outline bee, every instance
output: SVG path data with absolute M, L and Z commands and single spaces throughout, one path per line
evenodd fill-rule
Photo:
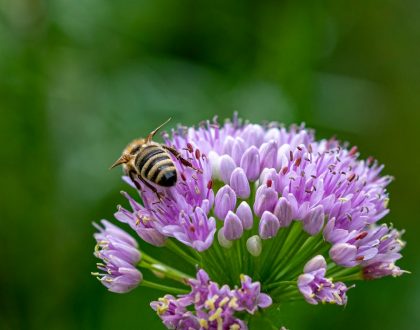
M 158 186 L 166 188 L 175 186 L 178 178 L 176 166 L 170 155 L 171 154 L 185 166 L 189 167 L 201 173 L 201 170 L 194 167 L 191 162 L 184 158 L 175 148 L 154 142 L 152 140 L 155 134 L 166 124 L 172 119 L 170 118 L 154 130 L 145 138 L 136 139 L 129 143 L 123 151 L 121 156 L 111 165 L 110 169 L 122 164 L 124 173 L 129 177 L 139 190 L 141 189 L 137 179 L 154 192 L 160 201 L 162 198 L 162 194 L 158 192 L 156 188 L 152 183 Z

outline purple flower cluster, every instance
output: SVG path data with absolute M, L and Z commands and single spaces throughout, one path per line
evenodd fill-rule
M 157 301 L 151 303 L 151 306 L 162 320 L 165 326 L 169 329 L 191 330 L 198 329 L 233 329 L 240 330 L 247 329 L 246 323 L 235 316 L 235 312 L 246 312 L 253 315 L 258 308 L 268 308 L 273 303 L 269 295 L 260 292 L 260 282 L 252 282 L 251 278 L 245 275 L 241 276 L 241 287 L 232 289 L 225 285 L 221 287 L 216 283 L 211 281 L 205 270 L 199 270 L 195 279 L 190 280 L 191 292 L 188 294 L 175 297 L 171 295 L 166 295 Z M 193 305 L 193 311 L 190 309 Z
M 311 304 L 318 304 L 318 302 L 345 305 L 347 302 L 347 298 L 346 293 L 348 289 L 344 283 L 340 282 L 333 283 L 332 280 L 325 277 L 327 265 L 325 259 L 320 254 L 312 259 L 305 265 L 304 274 L 300 275 L 298 279 L 298 287 L 307 302 Z
M 402 257 L 400 253 L 405 244 L 401 239 L 402 232 L 380 222 L 389 211 L 387 186 L 393 179 L 388 176 L 381 176 L 382 166 L 372 159 L 360 160 L 357 148 L 349 148 L 335 140 L 315 140 L 313 132 L 302 126 L 283 127 L 276 123 L 257 125 L 241 121 L 236 117 L 220 126 L 216 120 L 204 122 L 197 127 L 179 127 L 170 134 L 164 134 L 164 144 L 177 150 L 183 158 L 171 156 L 176 168 L 178 180 L 173 187 L 155 186 L 157 193 L 141 181 L 134 183 L 127 176 L 123 179 L 136 190 L 142 202 L 123 192 L 131 208 L 118 207 L 115 218 L 131 227 L 142 240 L 158 247 L 166 247 L 199 270 L 194 278 L 144 253 L 140 256 L 136 240 L 104 219 L 95 236 L 97 243 L 95 255 L 103 261 L 97 265 L 101 273 L 94 273 L 111 292 L 128 292 L 139 284 L 175 294 L 181 289 L 143 279 L 137 267 L 150 270 L 164 282 L 168 279 L 175 280 L 190 287 L 191 291 L 187 294 L 175 296 L 169 294 L 150 304 L 168 329 L 192 330 L 197 329 L 248 329 L 244 317 L 248 319 L 260 308 L 302 297 L 310 304 L 327 303 L 346 305 L 348 288 L 342 281 L 398 276 L 404 273 L 395 263 Z M 240 286 L 232 289 L 225 284 L 242 273 L 251 274 L 255 282 L 247 275 L 240 275 Z M 205 270 L 213 270 L 221 278 L 218 284 L 210 280 Z M 261 292 L 260 282 L 264 284 L 265 293 Z
M 101 220 L 103 227 L 94 224 L 98 231 L 94 236 L 97 242 L 94 254 L 97 258 L 102 259 L 103 263 L 97 263 L 98 269 L 105 273 L 94 273 L 102 283 L 105 286 L 111 291 L 117 293 L 124 293 L 130 291 L 138 285 L 142 279 L 142 273 L 136 268 L 136 264 L 140 261 L 141 255 L 137 243 L 134 238 L 119 228 L 105 220 Z
M 377 277 L 390 271 L 394 276 L 400 273 L 393 263 L 398 259 L 395 249 L 402 246 L 396 234 L 385 233 L 383 227 L 375 224 L 389 212 L 387 207 L 388 197 L 386 187 L 392 179 L 388 176 L 379 176 L 383 167 L 372 160 L 358 160 L 357 148 L 345 149 L 335 139 L 316 141 L 312 132 L 302 127 L 292 126 L 288 130 L 275 124 L 265 126 L 241 123 L 235 116 L 233 122 L 226 122 L 221 128 L 216 121 L 204 123 L 198 128 L 180 128 L 172 133 L 172 137 L 165 135 L 165 143 L 181 151 L 202 174 L 186 167 L 174 159 L 181 180 L 175 187 L 163 191 L 164 201 L 157 203 L 155 194 L 143 185 L 140 193 L 145 206 L 139 204 L 126 194 L 132 208 L 131 212 L 121 207 L 115 215 L 118 220 L 128 223 L 146 241 L 157 246 L 163 245 L 167 237 L 172 237 L 198 251 L 203 251 L 209 248 L 213 242 L 216 229 L 216 221 L 211 214 L 224 223 L 218 238 L 232 241 L 241 238 L 244 232 L 253 228 L 256 217 L 260 239 L 269 239 L 276 236 L 280 228 L 288 227 L 292 221 L 300 221 L 308 234 L 315 235 L 323 230 L 324 238 L 332 244 L 330 256 L 334 262 L 345 267 L 362 266 L 379 267 L 382 271 L 369 271 Z M 380 245 L 384 237 L 390 237 L 389 248 L 385 251 Z M 256 189 L 255 196 L 251 196 L 252 189 Z

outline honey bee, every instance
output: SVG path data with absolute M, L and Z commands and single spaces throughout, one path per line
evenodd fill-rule
M 154 192 L 160 201 L 162 198 L 162 194 L 158 192 L 156 188 L 151 183 L 161 187 L 171 187 L 175 185 L 178 177 L 176 167 L 169 153 L 179 160 L 183 165 L 191 168 L 201 173 L 201 170 L 194 167 L 191 162 L 184 158 L 175 148 L 151 141 L 153 137 L 159 130 L 172 119 L 170 118 L 154 130 L 145 138 L 136 139 L 129 143 L 123 151 L 121 156 L 112 164 L 111 169 L 122 164 L 124 173 L 130 178 L 139 190 L 141 189 L 137 179 Z

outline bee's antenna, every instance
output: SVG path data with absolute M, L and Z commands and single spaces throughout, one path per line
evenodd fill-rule
M 130 159 L 128 155 L 124 154 L 122 156 L 113 163 L 109 169 L 112 169 L 117 166 L 127 163 Z
M 164 122 L 164 123 L 159 126 L 148 135 L 146 139 L 146 143 L 150 143 L 153 137 L 158 131 L 161 128 L 171 120 L 171 118 L 170 118 Z

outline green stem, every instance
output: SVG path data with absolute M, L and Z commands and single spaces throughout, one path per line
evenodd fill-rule
M 138 265 L 138 267 L 139 267 L 151 270 L 151 271 L 160 273 L 167 277 L 180 282 L 184 284 L 186 280 L 191 278 L 192 277 L 160 262 L 152 258 L 153 262 L 151 263 L 146 259 L 148 258 L 142 258 L 142 259 Z
M 334 279 L 338 277 L 341 277 L 360 273 L 360 269 L 357 267 L 353 267 L 351 268 L 339 268 L 332 272 L 328 271 L 327 274 L 328 277 L 333 277 Z
M 274 254 L 279 253 L 278 259 L 282 257 L 283 249 L 286 242 L 290 234 L 292 225 L 288 226 L 290 227 L 280 229 L 275 239 L 270 240 L 265 244 L 269 245 L 265 247 L 263 245 L 263 253 L 261 263 L 263 265 L 261 271 L 261 278 L 265 278 L 268 272 L 270 277 L 273 273 L 270 271 L 275 264 L 276 260 L 271 263 L 266 262 L 266 259 Z
M 280 286 L 286 286 L 297 285 L 297 282 L 295 281 L 279 281 L 277 282 L 271 283 L 265 286 L 264 289 L 269 290 L 273 288 L 276 288 Z
M 282 294 L 276 295 L 275 296 L 274 291 L 271 295 L 275 301 L 288 301 L 294 298 L 301 298 L 302 296 L 300 292 L 296 289 L 294 290 L 288 291 Z
M 363 280 L 362 272 L 361 271 L 357 271 L 357 273 L 355 273 L 347 275 L 333 277 L 333 278 L 335 282 L 340 281 L 342 282 L 347 281 L 358 281 Z
M 220 276 L 231 272 L 226 270 L 226 266 L 224 264 L 223 259 L 220 258 L 219 251 L 220 247 L 219 243 L 215 240 L 210 248 L 205 251 L 201 253 L 202 257 L 203 268 L 208 272 L 212 279 L 216 281 L 220 279 Z M 228 251 L 224 253 L 229 253 Z
M 141 282 L 141 286 L 147 287 L 160 290 L 167 293 L 179 294 L 183 294 L 188 293 L 188 290 L 181 289 L 155 283 L 150 281 L 144 280 Z
M 271 268 L 269 277 L 266 282 L 271 282 L 278 278 L 278 274 L 287 263 L 288 260 L 293 256 L 294 252 L 301 247 L 301 245 L 306 238 L 307 234 L 302 230 L 302 225 L 295 220 L 291 225 L 290 231 L 284 243 L 281 248 L 280 252 L 278 256 L 273 263 Z
M 166 247 L 170 250 L 184 259 L 192 265 L 195 266 L 199 264 L 199 261 L 195 259 L 184 251 L 183 249 L 179 247 L 176 243 L 169 239 L 166 243 Z
M 287 266 L 287 271 L 280 274 L 276 277 L 276 279 L 280 279 L 283 277 L 287 279 L 294 279 L 299 275 L 303 273 L 303 270 L 304 266 L 308 260 L 312 259 L 314 256 L 318 255 L 322 255 L 329 249 L 329 245 L 325 245 L 325 242 L 321 241 L 313 250 L 303 256 L 299 255 L 299 250 L 296 254 L 297 258 L 298 258 L 297 262 L 294 262 L 294 266 L 291 267 Z
M 348 281 L 352 281 L 363 280 L 362 274 L 363 273 L 360 272 L 350 275 L 340 277 L 336 277 L 335 276 L 334 281 L 343 281 L 341 282 Z

